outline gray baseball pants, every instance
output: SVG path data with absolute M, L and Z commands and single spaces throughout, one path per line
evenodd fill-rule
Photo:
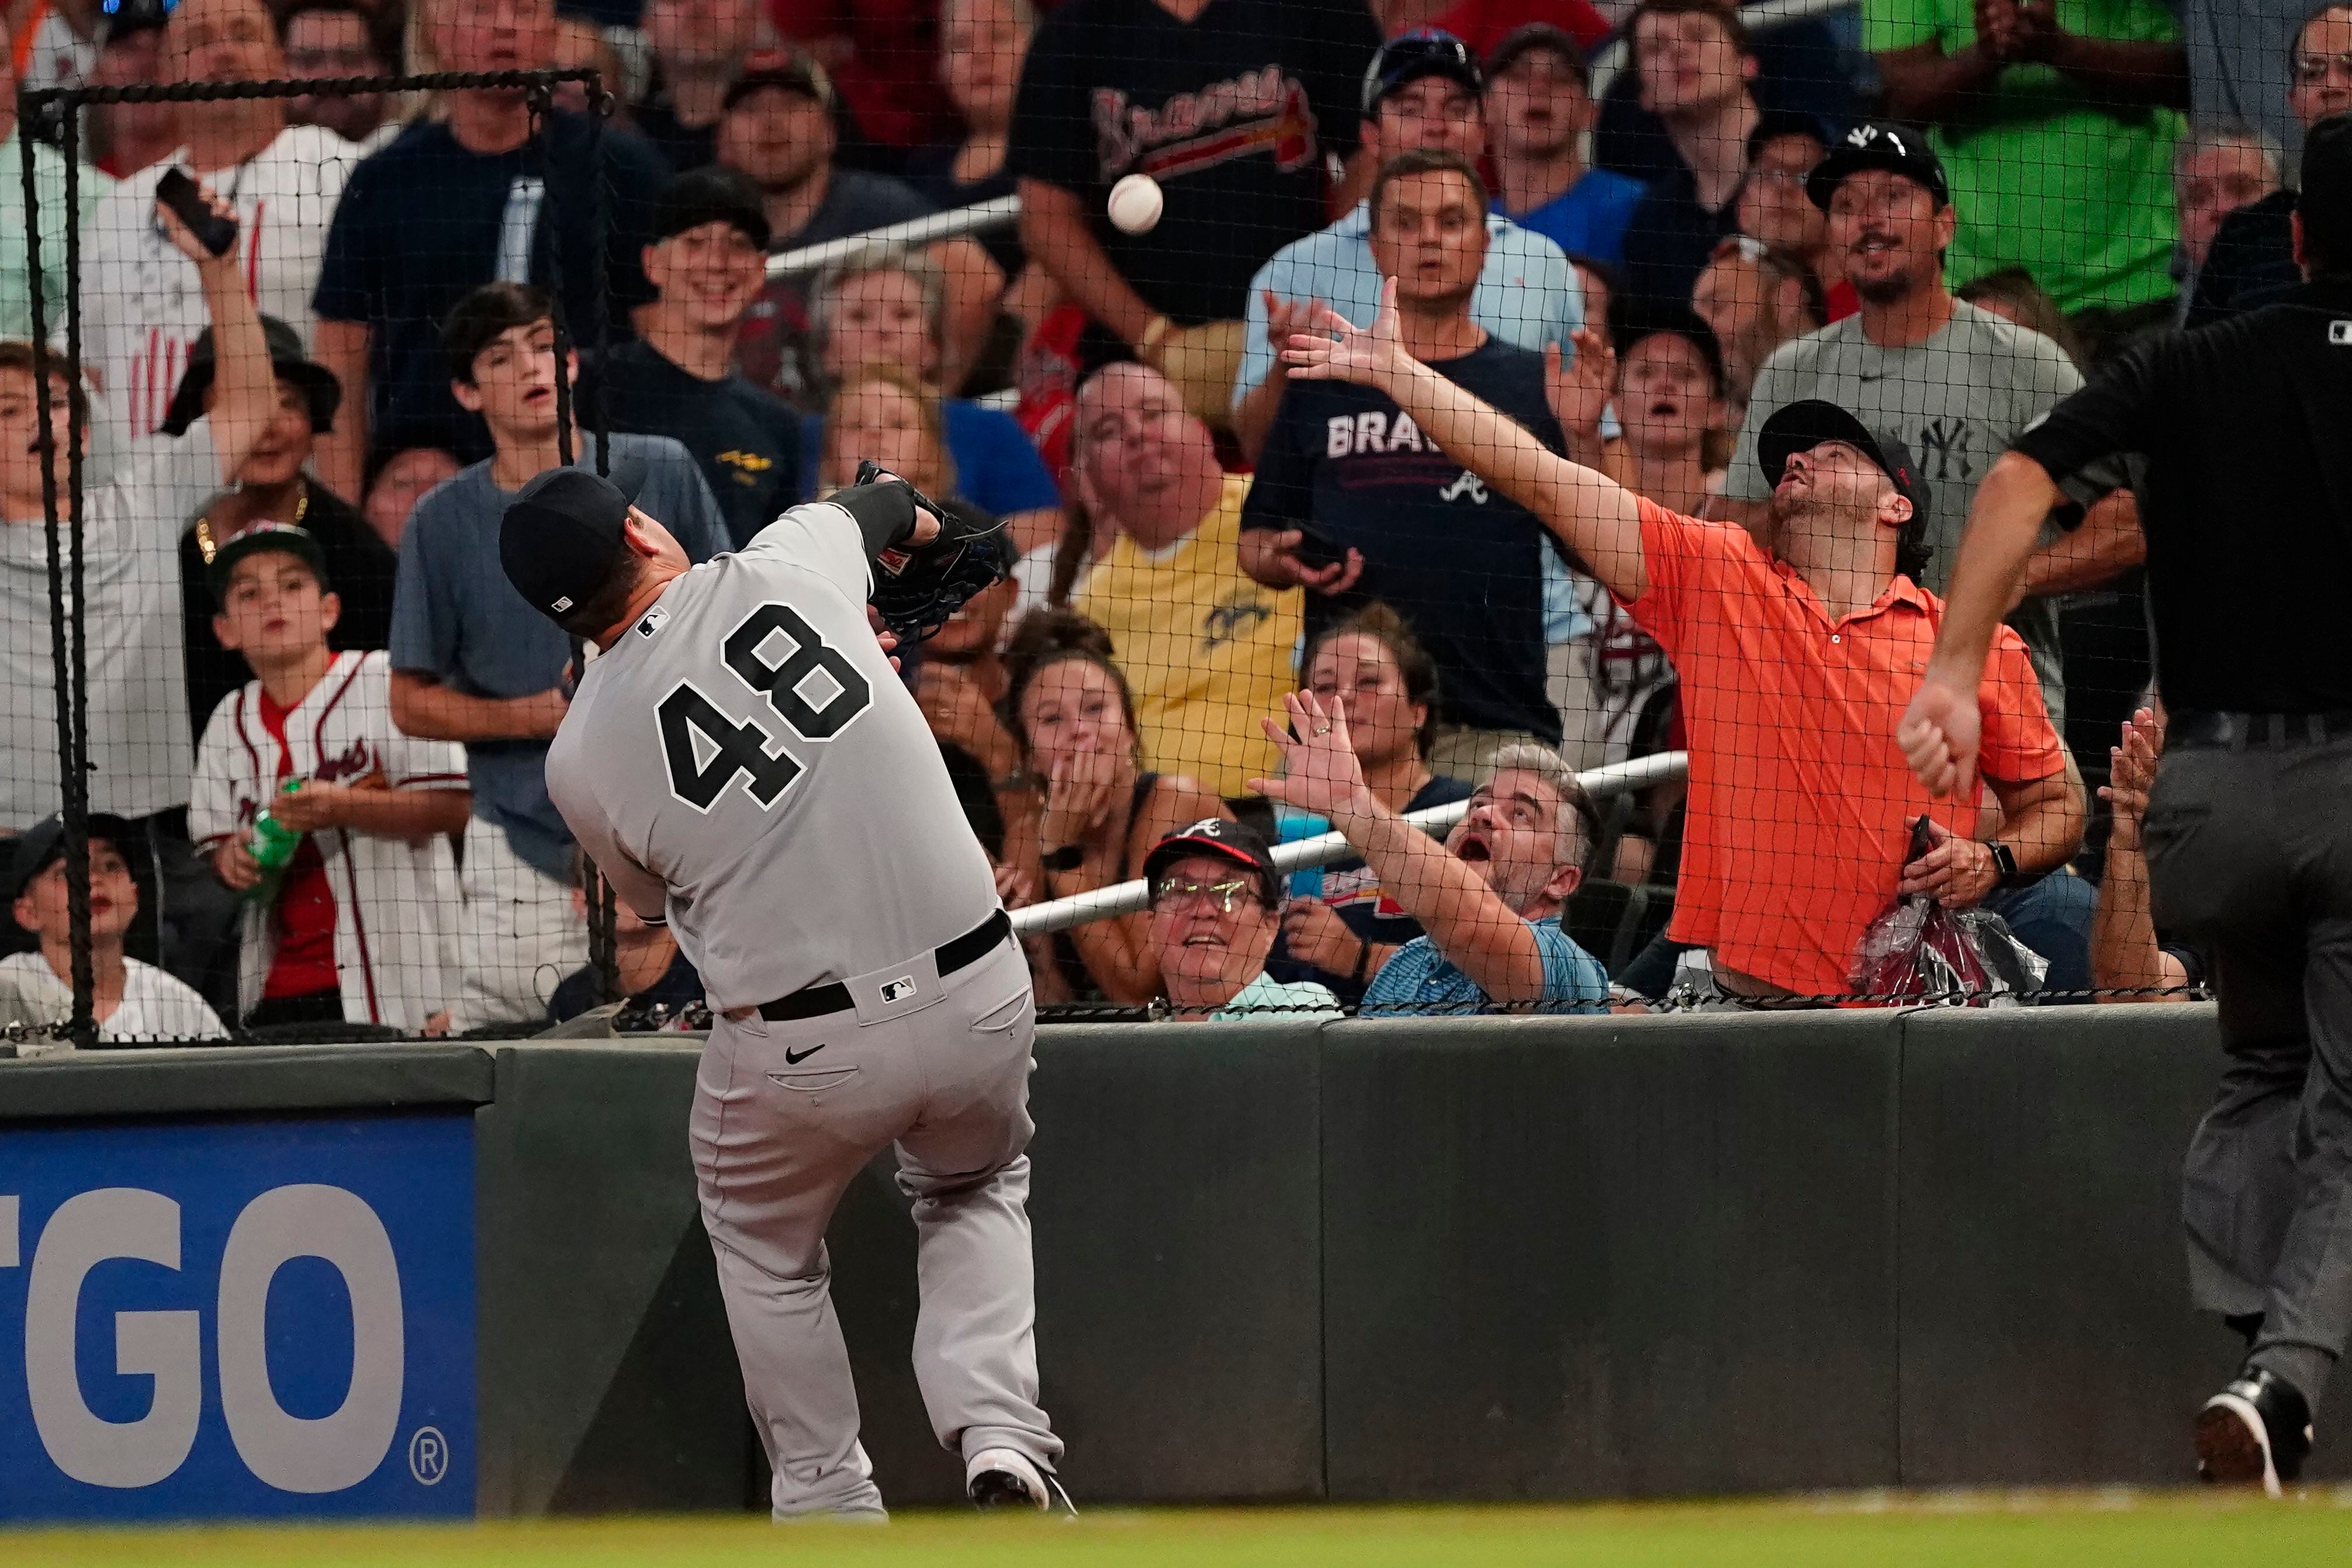
M 2198 1129 L 2186 1159 L 2182 1198 L 2192 1290 L 2198 1306 L 2226 1315 L 2263 1314 L 2248 1361 L 2291 1382 L 2315 1407 L 2352 1330 L 2352 741 L 2315 742 L 2299 736 L 2281 743 L 2168 747 L 2150 800 L 2146 829 L 2154 922 L 2172 937 L 2200 946 L 2210 961 L 2226 1061 L 2217 1098 Z
M 918 1233 L 920 1302 L 912 1354 L 918 1382 L 940 1442 L 967 1458 L 986 1448 L 1013 1448 L 1051 1472 L 1063 1449 L 1039 1405 L 1026 1149 L 1034 1129 L 1026 1107 L 1035 1011 L 1021 947 L 1011 941 L 942 981 L 929 955 L 846 982 L 857 1006 L 825 1017 L 772 1023 L 749 1011 L 717 1018 L 700 1063 L 689 1131 L 700 1199 L 750 1406 L 772 1467 L 773 1516 L 883 1513 L 858 1434 L 858 1406 L 843 1336 L 830 1300 L 824 1232 L 842 1194 L 878 1151 L 894 1143 Z

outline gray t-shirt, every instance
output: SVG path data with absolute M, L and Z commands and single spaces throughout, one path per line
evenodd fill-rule
M 967 823 L 927 721 L 877 645 L 865 615 L 871 578 L 857 525 L 841 507 L 817 501 L 793 507 L 743 549 L 684 573 L 611 649 L 592 662 L 547 758 L 547 788 L 583 846 L 638 914 L 668 921 L 717 1009 L 753 1006 L 814 984 L 864 977 L 930 950 L 982 924 L 999 905 L 990 863 Z
M 515 494 L 496 486 L 487 459 L 435 488 L 418 502 L 402 540 L 389 649 L 393 669 L 428 675 L 467 695 L 505 699 L 532 695 L 559 685 L 572 656 L 570 639 L 512 588 L 500 563 L 499 540 L 504 509 Z M 542 771 L 549 742 L 520 738 L 471 742 L 467 747 L 474 814 L 503 831 L 519 857 L 551 877 L 569 882 L 572 840 L 548 795 Z M 641 461 L 647 471 L 636 505 L 667 526 L 693 560 L 706 560 L 730 546 L 724 524 L 693 457 L 667 437 L 616 434 L 611 437 L 611 462 Z M 593 443 L 584 442 L 576 466 L 593 466 Z
M 1772 494 L 1757 461 L 1757 432 L 1769 416 L 1790 402 L 1814 398 L 1829 401 L 1873 423 L 1890 423 L 1909 446 L 1930 491 L 1926 542 L 1930 552 L 1921 585 L 1939 595 L 1945 592 L 1978 485 L 2025 426 L 2084 383 L 2077 368 L 2052 340 L 1969 303 L 1955 300 L 1952 319 L 1933 336 L 1909 348 L 1884 349 L 1867 340 L 1858 314 L 1780 346 L 1760 369 L 1722 492 L 1730 499 L 1761 503 Z M 2063 687 L 2055 599 L 2029 599 L 2009 621 L 2028 644 L 2053 723 L 2063 728 Z
M 85 490 L 84 580 L 90 810 L 135 818 L 188 801 L 194 761 L 187 706 L 178 540 L 203 504 L 222 484 L 219 456 L 204 419 L 178 439 L 153 437 L 131 447 L 118 480 Z M 62 807 L 45 523 L 36 519 L 0 523 L 0 654 L 9 674 L 0 705 L 8 763 L 0 779 L 0 828 L 18 832 Z M 70 593 L 70 534 L 61 531 L 61 551 Z

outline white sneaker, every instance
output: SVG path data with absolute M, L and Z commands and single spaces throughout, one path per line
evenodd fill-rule
M 1027 1456 L 1012 1448 L 999 1448 L 982 1450 L 971 1457 L 967 1465 L 967 1494 L 974 1506 L 985 1511 L 1012 1508 L 1029 1508 L 1040 1511 L 1053 1511 L 1057 1501 L 1064 1511 L 1076 1515 L 1066 1492 Z

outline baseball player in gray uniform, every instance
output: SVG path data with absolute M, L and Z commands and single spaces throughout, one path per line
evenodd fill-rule
M 824 1231 L 841 1194 L 877 1151 L 894 1142 L 919 1235 L 921 1301 L 912 1358 L 938 1439 L 966 1460 L 968 1492 L 980 1506 L 1068 1507 L 1053 1476 L 1062 1448 L 1038 1402 L 1026 1146 L 1034 1013 L 1027 967 L 926 723 L 866 619 L 876 557 L 898 570 L 942 527 L 928 501 L 895 479 L 791 508 L 740 551 L 695 566 L 661 523 L 632 505 L 629 481 L 560 467 L 526 485 L 503 516 L 501 559 L 521 595 L 595 649 L 546 759 L 550 793 L 582 845 L 638 915 L 667 924 L 702 977 L 715 1022 L 699 1068 L 689 1134 L 700 1199 L 752 1414 L 773 1469 L 773 1515 L 880 1515 L 843 1337 L 830 1301 Z

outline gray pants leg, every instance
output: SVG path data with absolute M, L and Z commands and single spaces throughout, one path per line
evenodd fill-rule
M 2193 1287 L 2200 1305 L 2231 1314 L 2262 1311 L 2264 1321 L 2249 1359 L 2291 1381 L 2315 1406 L 2352 1330 L 2352 744 L 2321 747 L 2176 749 L 2166 756 L 2149 808 L 2148 836 L 2153 912 L 2158 926 L 2205 947 L 2212 958 L 2227 1064 L 2218 1098 L 2199 1129 L 2185 1164 L 2183 1201 Z
M 916 1369 L 936 1431 L 950 1447 L 1014 1446 L 1050 1469 L 1061 1448 L 1036 1401 L 1033 1275 L 1025 1216 L 1028 1072 L 1034 1016 L 1021 950 L 1012 943 L 943 982 L 919 962 L 915 991 L 886 1006 L 859 980 L 860 1009 L 819 1019 L 769 1025 L 755 1016 L 717 1020 L 699 1071 L 690 1132 L 702 1207 L 751 1410 L 774 1475 L 771 1502 L 777 1519 L 814 1512 L 879 1513 L 882 1504 L 858 1437 L 858 1411 L 846 1352 L 830 1299 L 824 1232 L 843 1191 L 877 1151 L 897 1142 L 921 1239 Z

